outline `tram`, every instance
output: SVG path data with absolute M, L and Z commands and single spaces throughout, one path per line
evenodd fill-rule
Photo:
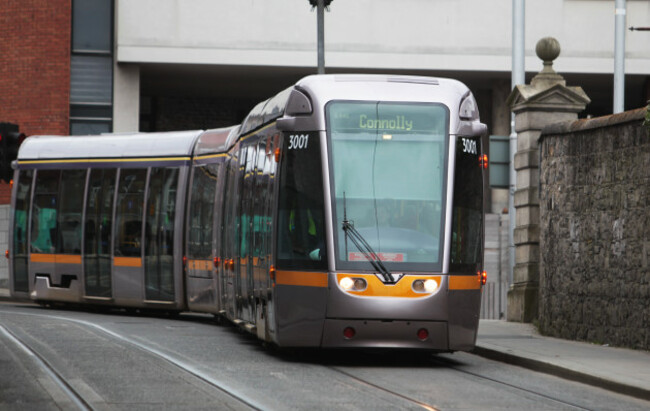
M 488 162 L 480 144 L 487 128 L 480 122 L 475 98 L 464 84 L 450 79 L 407 76 L 369 75 L 318 75 L 305 78 L 271 98 L 258 104 L 239 125 L 215 130 L 82 136 L 31 136 L 22 143 L 16 160 L 12 195 L 9 250 L 10 293 L 16 298 L 29 299 L 42 304 L 61 303 L 212 313 L 226 318 L 262 339 L 282 347 L 362 348 L 376 347 L 420 349 L 443 352 L 473 349 L 476 340 L 482 287 L 484 223 L 483 202 L 484 172 Z

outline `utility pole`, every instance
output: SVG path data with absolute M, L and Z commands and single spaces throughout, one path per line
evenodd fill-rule
M 525 50 L 524 46 L 525 32 L 525 4 L 524 0 L 512 0 L 512 63 L 511 86 L 513 90 L 516 86 L 525 84 Z M 515 250 L 514 239 L 515 219 L 514 196 L 516 188 L 516 171 L 514 167 L 514 159 L 517 148 L 517 135 L 515 129 L 514 114 L 511 114 L 511 132 L 509 138 L 510 156 L 509 179 L 509 202 L 508 206 L 509 218 L 508 242 L 509 254 L 509 262 L 508 279 L 509 284 L 513 284 L 513 277 L 515 262 Z
M 329 12 L 329 6 L 333 0 L 309 0 L 309 2 L 312 7 L 312 10 L 315 6 L 317 10 L 317 43 L 318 65 L 318 74 L 325 74 L 324 44 L 324 14 L 326 7 Z
M 625 43 L 626 9 L 626 0 L 615 0 L 615 48 L 614 71 L 614 90 L 613 113 L 619 113 L 624 111 L 624 99 L 625 77 Z

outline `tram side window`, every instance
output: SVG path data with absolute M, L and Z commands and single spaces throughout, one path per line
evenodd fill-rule
M 87 295 L 106 297 L 111 297 L 111 236 L 114 194 L 116 179 L 116 169 L 110 169 L 92 168 L 90 173 L 87 196 L 85 230 L 84 243 L 85 241 L 84 254 L 85 286 Z
M 61 179 L 60 190 L 60 200 L 58 218 L 59 235 L 57 247 L 57 252 L 64 254 L 81 254 L 81 237 L 83 196 L 87 171 L 83 169 L 81 170 L 63 170 Z
M 116 221 L 115 256 L 136 257 L 141 257 L 142 226 L 144 193 L 147 171 L 146 169 L 122 169 L 119 178 L 118 188 Z
M 280 186 L 278 220 L 278 267 L 323 269 L 327 267 L 324 226 L 324 205 L 320 147 L 320 143 L 317 133 L 309 136 L 308 143 L 303 145 L 301 149 L 296 149 L 287 137 L 283 145 L 282 158 L 280 173 Z
M 58 170 L 38 170 L 36 177 L 31 226 L 31 249 L 32 253 L 43 253 L 54 254 L 56 247 L 57 231 L 58 190 L 59 179 L 61 172 Z
M 172 301 L 174 296 L 173 263 L 174 228 L 176 211 L 176 200 L 179 168 L 151 168 L 146 211 L 145 238 L 145 274 L 146 296 L 148 300 Z
M 267 235 L 266 227 L 269 222 L 265 212 L 265 205 L 268 198 L 268 178 L 262 173 L 266 169 L 267 157 L 265 150 L 266 146 L 266 142 L 263 138 L 257 145 L 257 157 L 255 169 L 255 181 L 253 203 L 252 251 L 254 257 L 265 257 L 264 247 L 267 242 L 266 233 Z
M 451 270 L 458 272 L 476 273 L 481 268 L 482 260 L 483 225 L 483 183 L 482 170 L 479 166 L 478 157 L 480 151 L 480 139 L 472 139 L 478 148 L 468 151 L 462 141 L 467 139 L 459 138 L 457 142 L 456 155 L 456 166 L 454 182 L 454 193 L 452 227 L 451 262 Z
M 250 247 L 252 240 L 251 233 L 252 235 L 253 223 L 252 207 L 254 200 L 254 196 L 259 194 L 254 192 L 254 168 L 256 153 L 256 145 L 249 144 L 241 149 L 241 160 L 245 161 L 243 173 L 240 174 L 240 187 L 242 188 L 238 213 L 240 222 L 239 226 L 240 232 L 240 250 L 239 257 L 246 258 L 250 256 L 252 251 Z M 244 151 L 246 153 L 244 159 Z
M 27 219 L 30 205 L 33 170 L 25 170 L 20 172 L 18 180 L 18 185 L 16 193 L 14 221 L 14 239 L 13 243 L 14 253 L 13 258 L 14 290 L 28 292 L 28 284 L 27 258 L 28 254 L 27 233 Z
M 212 248 L 214 205 L 217 176 L 217 164 L 196 167 L 194 171 L 189 214 L 190 222 L 189 227 L 189 231 L 188 253 L 190 258 L 199 259 L 206 259 L 211 257 L 212 252 Z

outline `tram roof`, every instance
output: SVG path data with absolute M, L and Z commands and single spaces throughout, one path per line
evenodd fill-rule
M 190 156 L 193 151 L 196 139 L 204 131 L 200 130 L 184 131 L 126 134 L 109 134 L 78 136 L 54 136 L 48 135 L 30 136 L 21 144 L 18 155 L 18 160 L 95 158 L 123 158 L 146 157 Z
M 223 152 L 232 146 L 237 137 L 240 127 L 238 124 L 237 126 L 208 130 L 202 133 L 196 143 L 194 151 L 194 156 L 199 156 L 207 154 Z
M 325 120 L 323 107 L 330 101 L 341 100 L 431 103 L 438 103 L 446 105 L 451 111 L 449 130 L 451 134 L 457 134 L 466 129 L 471 123 L 480 121 L 475 101 L 471 92 L 467 86 L 458 80 L 443 78 L 416 76 L 394 75 L 377 75 L 351 74 L 347 75 L 333 74 L 331 75 L 313 75 L 304 78 L 297 83 L 295 87 L 306 91 L 311 98 L 313 106 L 319 107 L 318 122 L 324 127 Z M 458 111 L 464 99 L 472 99 L 475 110 L 469 123 L 458 117 Z
M 455 79 L 418 76 L 372 74 L 332 74 L 328 75 L 313 75 L 302 78 L 296 84 L 255 106 L 242 123 L 239 133 L 244 135 L 277 118 L 282 117 L 292 104 L 294 90 L 300 93 L 306 92 L 310 101 L 306 103 L 314 119 L 313 126 L 323 130 L 325 126 L 325 115 L 323 109 L 328 102 L 336 100 L 438 103 L 443 104 L 450 108 L 452 115 L 450 119 L 450 133 L 473 132 L 481 131 L 484 126 L 476 128 L 470 124 L 480 122 L 475 100 L 469 88 L 461 82 Z M 468 104 L 473 110 L 470 117 L 460 118 L 459 109 L 465 100 L 471 100 L 472 104 Z M 306 110 L 297 114 L 307 114 Z M 297 101 L 299 106 L 304 101 Z
M 385 100 L 390 96 L 396 101 L 422 101 L 443 100 L 448 97 L 464 96 L 470 89 L 463 83 L 454 79 L 435 77 L 400 75 L 374 74 L 332 74 L 328 75 L 312 75 L 302 78 L 295 85 L 309 90 L 325 99 L 349 99 L 358 98 L 360 94 L 368 99 Z

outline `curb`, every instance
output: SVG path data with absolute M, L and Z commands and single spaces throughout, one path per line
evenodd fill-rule
M 582 372 L 577 371 L 542 361 L 524 357 L 509 353 L 477 345 L 470 353 L 489 359 L 493 360 L 552 375 L 565 379 L 593 386 L 629 396 L 645 400 L 650 402 L 650 390 L 598 377 Z
M 4 288 L 0 288 L 0 301 L 13 301 L 13 300 L 10 294 L 9 289 Z

